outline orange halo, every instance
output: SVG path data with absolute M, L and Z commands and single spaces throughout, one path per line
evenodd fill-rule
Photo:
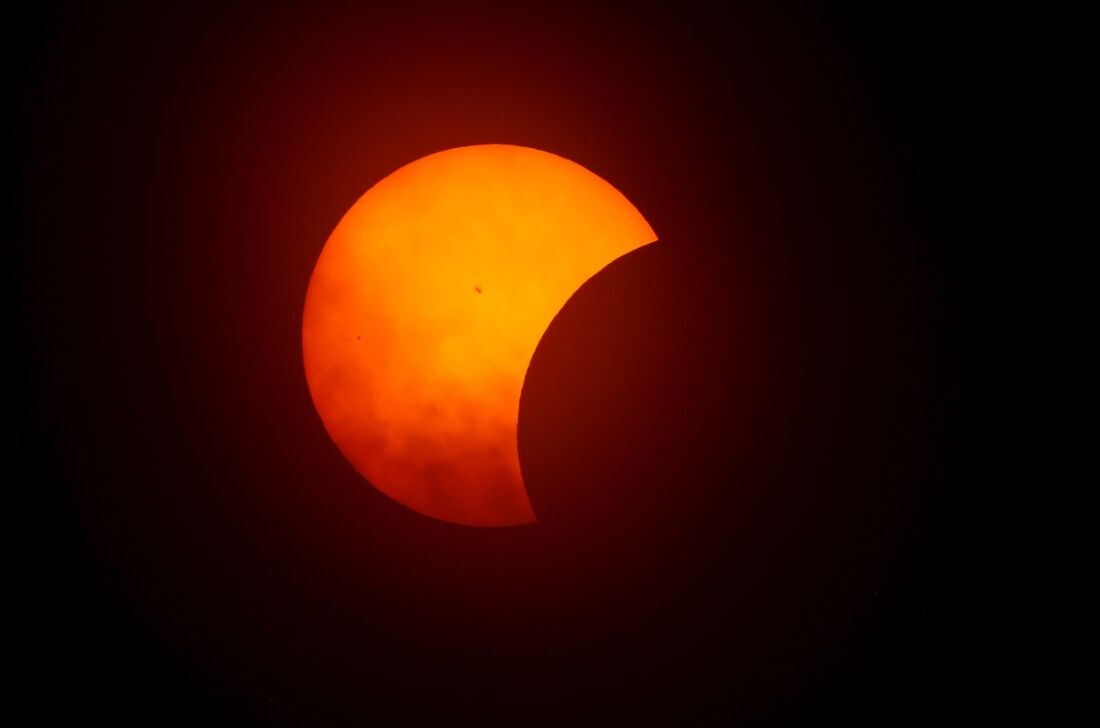
M 315 405 L 331 438 L 360 474 L 393 499 L 427 516 L 476 527 L 518 525 L 535 521 L 520 473 L 516 436 L 520 393 L 529 362 L 547 326 L 571 295 L 591 276 L 625 253 L 656 240 L 656 234 L 635 207 L 607 182 L 574 162 L 543 151 L 511 145 L 477 145 L 446 150 L 414 161 L 379 181 L 352 206 L 330 236 L 318 260 L 307 291 L 303 322 L 303 347 L 306 378 Z

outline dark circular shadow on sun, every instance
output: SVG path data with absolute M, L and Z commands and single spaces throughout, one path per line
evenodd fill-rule
M 558 650 L 602 666 L 585 689 L 610 706 L 627 699 L 644 713 L 648 702 L 669 708 L 660 696 L 691 695 L 697 709 L 794 718 L 799 711 L 812 713 L 849 666 L 872 654 L 883 620 L 895 619 L 882 605 L 904 597 L 892 591 L 905 566 L 907 524 L 916 519 L 927 472 L 923 378 L 889 341 L 859 335 L 881 314 L 844 297 L 804 295 L 816 305 L 805 308 L 759 294 L 763 287 L 727 253 L 699 253 L 705 247 L 659 242 L 632 252 L 608 266 L 576 292 L 548 328 L 529 366 L 521 401 L 518 434 L 523 475 L 538 521 L 532 536 L 542 557 L 532 568 L 555 603 L 545 610 L 563 629 Z M 784 706 L 783 696 L 796 694 L 802 704 Z

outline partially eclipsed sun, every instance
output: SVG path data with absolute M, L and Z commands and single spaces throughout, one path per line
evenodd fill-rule
M 574 162 L 539 150 L 511 145 L 478 145 L 431 154 L 397 170 L 373 186 L 345 214 L 322 249 L 307 290 L 303 323 L 303 346 L 306 377 L 313 401 L 331 438 L 359 473 L 379 490 L 413 510 L 441 520 L 475 526 L 509 526 L 535 521 L 520 473 L 516 433 L 521 388 L 529 363 L 543 332 L 570 296 L 589 278 L 621 255 L 656 240 L 656 235 L 637 209 L 609 183 Z

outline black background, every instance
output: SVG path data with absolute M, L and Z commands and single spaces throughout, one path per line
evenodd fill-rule
M 1088 128 L 1071 81 L 1073 20 L 895 5 L 888 11 L 765 3 L 724 10 L 411 4 L 398 11 L 367 5 L 225 9 L 46 6 L 9 22 L 17 183 L 15 437 L 19 592 L 20 691 L 40 715 L 312 722 L 383 719 L 553 720 L 580 716 L 718 718 L 779 724 L 936 721 L 983 717 L 1000 704 L 1016 650 L 1002 640 L 997 502 L 1014 496 L 991 472 L 999 336 L 1013 303 L 999 287 L 1020 240 L 1043 241 L 1082 190 L 1050 188 L 1061 142 Z M 575 159 L 619 188 L 647 217 L 662 241 L 622 258 L 583 286 L 549 328 L 530 367 L 521 406 L 519 450 L 539 525 L 515 529 L 468 529 L 432 521 L 395 505 L 360 479 L 325 436 L 302 377 L 299 316 L 312 265 L 338 217 L 374 182 L 400 165 L 442 148 L 489 141 L 529 145 Z M 1058 73 L 1046 49 L 1070 51 Z

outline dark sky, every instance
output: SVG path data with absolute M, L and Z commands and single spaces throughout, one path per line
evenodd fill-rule
M 206 8 L 49 5 L 10 22 L 17 187 L 15 408 L 19 537 L 20 689 L 41 714 L 317 723 L 377 719 L 553 720 L 593 714 L 620 720 L 661 715 L 781 724 L 922 723 L 985 716 L 1012 656 L 998 638 L 996 499 L 990 466 L 998 338 L 1020 301 L 1004 298 L 1003 277 L 1021 239 L 1047 238 L 1086 189 L 1049 182 L 1067 159 L 1094 159 L 1094 147 L 1068 145 L 1090 127 L 1071 77 L 1044 49 L 1057 44 L 1068 69 L 1080 63 L 1070 20 L 909 7 L 872 11 L 760 3 L 729 10 L 410 4 Z M 533 146 L 576 160 L 617 186 L 649 219 L 662 242 L 624 257 L 583 286 L 550 327 L 527 374 L 518 435 L 525 476 L 540 523 L 534 528 L 474 530 L 428 520 L 378 494 L 338 455 L 311 406 L 300 362 L 301 307 L 312 266 L 330 230 L 353 201 L 387 172 L 435 150 L 488 141 Z

